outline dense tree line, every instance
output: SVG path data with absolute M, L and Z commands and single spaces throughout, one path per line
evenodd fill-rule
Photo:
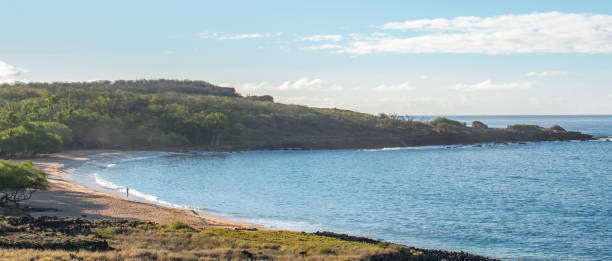
M 0 85 L 0 148 L 3 155 L 28 154 L 57 151 L 62 148 L 156 147 L 189 146 L 206 147 L 235 146 L 272 137 L 310 136 L 339 137 L 346 135 L 365 134 L 374 132 L 427 131 L 432 127 L 419 122 L 407 121 L 385 115 L 377 116 L 345 110 L 311 108 L 303 106 L 274 103 L 271 96 L 253 97 L 242 97 L 232 88 L 220 87 L 201 81 L 149 80 L 131 81 L 108 81 L 65 83 L 20 83 Z
M 271 96 L 259 96 L 243 97 L 232 88 L 220 87 L 201 81 L 155 80 L 138 80 L 134 81 L 110 81 L 57 83 L 20 83 L 0 85 L 0 156 L 27 156 L 37 153 L 58 151 L 64 148 L 134 148 L 157 147 L 185 147 L 214 148 L 221 147 L 242 148 L 257 144 L 264 144 L 272 139 L 292 141 L 302 139 L 340 139 L 344 137 L 386 137 L 401 135 L 426 135 L 438 133 L 452 133 L 467 128 L 463 123 L 441 118 L 428 123 L 419 122 L 393 115 L 374 115 L 339 109 L 327 109 L 275 103 Z

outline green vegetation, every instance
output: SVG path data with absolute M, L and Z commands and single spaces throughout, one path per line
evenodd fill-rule
M 378 243 L 376 243 L 376 247 L 377 246 L 381 248 L 385 248 L 389 247 L 389 243 L 387 242 L 382 241 Z
M 273 97 L 267 95 L 243 97 L 232 88 L 220 87 L 201 81 L 149 80 L 109 81 L 62 83 L 28 83 L 0 84 L 0 157 L 29 157 L 39 153 L 57 152 L 61 149 L 156 148 L 239 149 L 311 148 L 353 148 L 439 144 L 447 144 L 451 142 L 483 142 L 533 138 L 499 133 L 488 135 L 484 124 L 478 124 L 468 127 L 463 123 L 444 118 L 440 118 L 426 123 L 395 115 L 374 115 L 339 109 L 328 109 L 275 103 Z M 532 131 L 532 127 L 513 126 L 514 131 Z M 555 139 L 564 137 L 557 135 Z
M 97 228 L 96 229 L 97 235 L 105 239 L 113 239 L 116 234 L 116 233 L 115 229 L 107 227 L 99 227 Z
M 66 140 L 70 140 L 70 130 L 64 125 L 53 122 L 27 122 L 22 125 L 15 127 L 6 129 L 0 132 L 0 151 L 9 157 L 18 155 L 31 156 L 37 153 L 49 153 L 61 151 L 63 143 L 62 134 L 64 135 Z
M 185 223 L 183 221 L 177 220 L 172 224 L 168 226 L 171 229 L 177 230 L 184 229 L 189 229 L 189 226 Z
M 508 126 L 508 129 L 525 132 L 537 132 L 542 130 L 543 128 L 539 126 L 535 125 L 521 124 L 516 124 Z
M 561 132 L 566 132 L 566 130 L 560 126 L 558 125 L 554 125 L 550 127 L 551 130 Z
M 428 123 L 432 126 L 433 126 L 435 131 L 441 133 L 450 133 L 457 132 L 462 129 L 466 127 L 465 123 L 445 118 L 438 118 Z
M 412 249 L 411 248 L 410 253 L 411 253 L 415 256 L 419 256 L 423 255 L 423 251 Z
M 47 174 L 36 169 L 30 161 L 26 161 L 21 164 L 3 160 L 0 160 L 0 207 L 17 207 L 20 201 L 28 200 L 36 190 L 44 190 L 49 188 L 49 185 L 47 181 Z
M 487 125 L 479 121 L 473 121 L 472 123 L 472 127 L 475 128 L 483 129 L 487 129 L 488 127 Z
M 232 88 L 217 87 L 209 83 L 200 81 L 139 80 L 135 81 L 109 81 L 70 83 L 21 83 L 0 85 L 0 128 L 2 140 L 0 155 L 9 156 L 30 156 L 37 153 L 55 152 L 60 148 L 168 147 L 187 146 L 208 148 L 221 147 L 247 147 L 256 144 L 264 145 L 272 139 L 285 138 L 288 147 L 292 141 L 305 137 L 336 138 L 373 135 L 386 136 L 401 133 L 429 133 L 432 129 L 431 125 L 384 115 L 379 116 L 338 109 L 324 109 L 274 103 L 272 96 L 260 96 L 242 97 Z
M 335 255 L 336 253 L 333 249 L 326 247 L 324 248 L 323 248 L 319 250 L 319 254 L 331 255 Z

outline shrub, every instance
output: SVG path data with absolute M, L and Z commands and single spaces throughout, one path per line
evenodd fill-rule
M 560 126 L 558 125 L 554 125 L 549 128 L 552 130 L 562 132 L 566 132 L 566 130 Z
M 464 123 L 446 118 L 438 118 L 428 123 L 432 126 L 436 132 L 441 133 L 451 133 L 456 131 L 460 129 L 461 128 L 465 127 L 465 123 Z
M 19 202 L 30 199 L 32 194 L 37 190 L 44 190 L 49 188 L 47 178 L 47 174 L 36 169 L 30 161 L 26 161 L 20 164 L 9 161 L 2 160 L 0 163 L 0 206 L 10 206 L 10 203 L 17 207 Z
M 423 252 L 419 250 L 411 249 L 410 252 L 413 256 L 418 256 L 423 255 Z
M 268 95 L 265 95 L 261 96 L 249 96 L 246 98 L 259 101 L 271 102 L 274 102 L 274 98 L 272 96 Z
M 442 117 L 440 117 L 428 123 L 434 127 L 442 125 L 447 125 L 459 128 L 461 127 L 465 127 L 465 123 L 464 123 L 446 118 Z
M 474 121 L 472 122 L 472 126 L 473 128 L 482 129 L 487 129 L 488 127 L 489 126 L 479 121 Z
M 111 239 L 115 237 L 116 231 L 112 228 L 104 227 L 100 227 L 96 229 L 96 231 L 97 235 L 101 237 L 107 239 Z
M 324 247 L 319 250 L 319 254 L 334 255 L 337 253 L 332 249 L 328 247 Z
M 174 224 L 169 225 L 169 228 L 175 229 L 176 230 L 189 228 L 189 226 L 185 223 L 182 221 L 178 220 L 173 223 Z
M 537 125 L 520 124 L 516 124 L 514 125 L 508 126 L 508 129 L 525 132 L 535 132 L 543 130 L 541 129 L 543 128 Z
M 390 244 L 391 243 L 381 241 L 375 244 L 378 247 L 383 248 L 387 248 Z

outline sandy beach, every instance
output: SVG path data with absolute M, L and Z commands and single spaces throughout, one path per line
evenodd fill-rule
M 103 164 L 100 159 L 117 158 L 127 158 L 137 156 L 143 152 L 133 152 L 106 150 L 79 150 L 47 155 L 31 160 L 38 168 L 49 174 L 48 178 L 51 188 L 47 191 L 37 191 L 25 205 L 38 208 L 49 208 L 58 210 L 54 211 L 31 212 L 31 216 L 50 216 L 97 219 L 134 220 L 149 221 L 164 225 L 180 220 L 195 228 L 201 228 L 210 226 L 252 228 L 265 229 L 264 227 L 252 224 L 227 220 L 216 216 L 196 212 L 191 210 L 167 207 L 145 202 L 139 201 L 100 191 L 77 184 L 71 179 L 69 174 L 84 163 Z

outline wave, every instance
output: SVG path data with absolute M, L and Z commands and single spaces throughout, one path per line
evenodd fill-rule
M 363 149 L 359 151 L 371 152 L 390 151 L 409 150 L 420 150 L 433 149 L 437 149 L 437 145 L 435 148 L 432 146 L 421 146 L 417 147 L 392 147 L 377 149 Z M 438 148 L 441 149 L 445 148 L 442 146 Z
M 228 152 L 224 152 L 206 151 L 190 151 L 185 153 L 185 154 L 190 155 L 204 156 L 217 157 L 226 157 L 230 155 L 232 153 Z
M 193 209 L 193 208 L 182 206 L 161 200 L 157 197 L 153 195 L 147 194 L 134 189 L 130 189 L 129 192 L 130 196 L 134 196 L 141 199 L 164 205 L 169 206 L 180 208 L 186 208 Z M 118 185 L 109 181 L 107 181 L 99 177 L 97 173 L 94 173 L 93 176 L 96 183 L 101 186 L 108 189 L 112 190 L 116 192 L 125 193 L 127 187 Z
M 288 221 L 269 219 L 253 219 L 243 218 L 229 217 L 229 219 L 242 221 L 243 222 L 254 224 L 258 224 L 269 228 L 276 229 L 282 229 L 287 230 L 309 232 L 313 232 L 317 231 L 324 230 L 324 226 L 321 224 L 313 224 L 308 222 L 300 221 Z
M 390 151 L 409 150 L 427 150 L 450 149 L 467 148 L 474 147 L 492 147 L 496 145 L 490 144 L 476 144 L 472 145 L 433 145 L 425 146 L 403 147 L 392 147 L 377 149 L 363 149 L 359 151 L 370 152 Z
M 76 181 L 80 180 L 82 184 L 96 185 L 104 189 L 109 190 L 118 195 L 125 196 L 127 186 L 119 185 L 101 178 L 97 171 L 102 171 L 106 168 L 112 168 L 121 163 L 137 161 L 157 158 L 175 155 L 181 155 L 186 153 L 170 152 L 151 152 L 145 155 L 141 154 L 136 157 L 120 158 L 122 159 L 112 158 L 105 160 L 87 162 L 74 171 L 73 171 L 71 175 Z M 130 188 L 129 193 L 130 198 L 155 204 L 177 208 L 186 209 L 202 212 L 209 211 L 208 209 L 194 206 L 184 206 L 161 200 L 157 196 L 149 194 Z M 198 155 L 224 155 L 228 153 L 210 152 L 197 152 Z
M 253 224 L 258 224 L 269 228 L 278 229 L 284 229 L 296 231 L 313 232 L 324 229 L 322 224 L 314 224 L 303 221 L 289 221 L 269 219 L 254 219 L 241 217 L 237 217 L 230 215 L 225 215 L 220 211 L 216 215 L 222 216 L 231 220 L 235 220 Z M 198 212 L 217 212 L 206 208 L 191 206 L 186 206 L 175 204 L 161 200 L 156 196 L 141 192 L 137 190 L 130 188 L 129 192 L 131 197 L 135 197 L 152 203 L 184 209 L 189 209 Z M 124 195 L 126 191 L 126 187 L 114 183 L 100 178 L 98 174 L 94 172 L 93 176 L 96 183 L 105 188 Z
M 124 190 L 125 188 L 126 187 L 119 186 L 111 182 L 106 181 L 100 178 L 99 177 L 97 173 L 93 173 L 93 177 L 96 183 L 101 186 L 109 189 L 116 190 Z
M 182 153 L 168 152 L 159 152 L 159 153 L 137 157 L 131 157 L 118 160 L 117 162 L 121 163 L 128 162 L 144 160 L 150 159 L 163 157 L 171 155 L 180 154 Z M 116 165 L 114 164 L 109 164 L 112 165 Z
M 608 136 L 606 137 L 596 137 L 595 140 L 592 141 L 607 142 L 608 142 L 612 141 L 612 136 Z

